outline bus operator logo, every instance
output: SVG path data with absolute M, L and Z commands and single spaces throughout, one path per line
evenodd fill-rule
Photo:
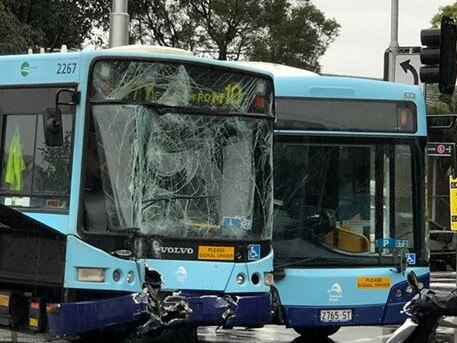
M 30 70 L 30 64 L 27 62 L 23 62 L 21 66 L 21 67 L 20 71 L 22 76 L 25 77 L 29 74 Z

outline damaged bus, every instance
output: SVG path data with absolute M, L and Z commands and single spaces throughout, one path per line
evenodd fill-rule
M 273 255 L 271 245 L 273 201 L 272 195 L 273 81 L 270 74 L 227 62 L 198 58 L 178 49 L 158 50 L 124 48 L 92 51 L 8 56 L 0 57 L 1 174 L 0 191 L 0 324 L 39 332 L 48 331 L 52 337 L 81 336 L 120 329 L 137 334 L 156 332 L 161 328 L 183 325 L 193 328 L 204 325 L 260 327 L 271 319 L 270 293 Z
M 424 96 L 418 87 L 367 79 L 322 76 L 295 68 L 253 63 L 257 67 L 274 72 L 276 101 L 276 118 L 274 144 L 274 216 L 273 245 L 275 253 L 274 270 L 275 277 L 274 294 L 275 321 L 293 329 L 305 337 L 325 337 L 334 333 L 342 326 L 398 324 L 405 320 L 399 312 L 412 295 L 408 292 L 405 269 L 414 270 L 424 284 L 429 283 L 428 252 L 426 244 L 425 207 L 425 172 L 426 114 Z

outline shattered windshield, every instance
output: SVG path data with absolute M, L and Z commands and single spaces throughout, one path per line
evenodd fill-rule
M 101 102 L 99 93 L 103 84 L 96 76 L 102 74 L 101 70 L 94 69 L 94 97 L 90 127 L 88 155 L 91 159 L 87 170 L 98 173 L 99 186 L 90 187 L 91 176 L 86 177 L 86 208 L 98 190 L 98 206 L 90 206 L 87 228 L 95 230 L 121 231 L 133 229 L 145 234 L 184 238 L 269 239 L 271 235 L 272 217 L 272 174 L 271 169 L 272 121 L 257 117 L 249 117 L 249 113 L 271 114 L 267 99 L 272 99 L 265 80 L 250 76 L 244 88 L 243 77 L 237 74 L 205 72 L 212 78 L 211 85 L 198 74 L 195 80 L 189 67 L 143 62 L 131 63 L 127 67 L 124 62 L 116 69 L 117 77 L 124 80 L 111 88 Z M 236 79 L 239 90 L 238 98 L 225 100 L 216 96 Z M 140 72 L 139 63 L 150 73 Z M 106 218 L 106 224 L 98 220 L 103 214 Z M 112 102 L 115 98 L 123 103 Z M 166 79 L 161 72 L 168 74 Z M 262 86 L 256 85 L 256 79 Z M 114 63 L 109 68 L 116 68 Z
M 242 73 L 231 70 L 220 69 L 207 65 L 187 65 L 175 63 L 132 61 L 115 61 L 100 61 L 95 64 L 93 71 L 92 101 L 102 100 L 120 103 L 125 102 L 146 104 L 157 108 L 164 106 L 186 108 L 190 110 L 200 109 L 202 113 L 209 110 L 220 113 L 244 114 L 252 116 L 256 114 L 272 117 L 273 97 L 272 80 L 248 73 Z

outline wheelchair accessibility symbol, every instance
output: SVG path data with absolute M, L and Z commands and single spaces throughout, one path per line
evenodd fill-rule
M 406 261 L 408 265 L 415 265 L 416 263 L 416 254 L 414 253 L 408 253 L 404 254 L 406 255 Z
M 248 260 L 260 260 L 261 248 L 260 244 L 250 244 L 248 247 Z

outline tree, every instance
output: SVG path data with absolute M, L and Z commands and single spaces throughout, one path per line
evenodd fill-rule
M 189 15 L 189 9 L 186 5 L 185 1 L 183 5 L 178 1 L 156 1 L 134 0 L 129 2 L 129 10 L 131 21 L 131 29 L 130 34 L 133 41 L 143 44 L 149 44 L 173 47 L 189 50 L 193 50 L 197 44 L 195 32 L 198 26 L 192 20 Z
M 442 16 L 446 16 L 449 17 L 457 21 L 457 1 L 456 3 L 449 5 L 441 7 L 440 8 L 438 13 L 434 15 L 431 21 L 433 27 L 437 27 L 440 25 Z
M 129 3 L 129 11 L 131 16 L 132 40 L 144 43 L 171 46 L 210 54 L 219 59 L 253 59 L 281 63 L 318 71 L 320 67 L 318 60 L 325 52 L 329 44 L 338 33 L 339 24 L 334 20 L 329 20 L 308 0 L 294 6 L 287 0 L 160 0 L 156 1 L 134 0 Z
M 305 1 L 301 6 L 293 6 L 286 0 L 267 0 L 263 2 L 265 16 L 261 19 L 264 32 L 256 37 L 253 45 L 247 54 L 250 59 L 263 61 L 280 63 L 315 71 L 320 72 L 319 58 L 325 53 L 328 46 L 334 39 L 338 33 L 340 25 L 334 20 L 326 19 L 323 13 L 314 6 L 310 1 Z
M 428 84 L 426 93 L 427 97 L 427 110 L 428 114 L 437 114 L 456 113 L 457 107 L 457 96 L 455 93 L 451 96 L 440 93 L 437 86 L 432 84 Z M 442 17 L 445 16 L 449 17 L 453 19 L 457 22 L 457 1 L 453 4 L 444 6 L 439 8 L 439 12 L 434 15 L 431 21 L 432 26 L 436 27 L 440 26 Z
M 0 13 L 6 13 L 6 16 L 0 17 L 0 25 L 7 28 L 9 23 L 17 24 L 19 28 L 16 35 L 10 37 L 6 36 L 2 41 L 8 48 L 2 53 L 15 53 L 19 50 L 25 52 L 27 47 L 42 47 L 49 51 L 54 51 L 64 44 L 71 49 L 79 49 L 87 38 L 91 37 L 93 29 L 103 22 L 108 22 L 111 0 L 100 0 L 96 1 L 86 0 L 3 0 Z
M 259 0 L 175 0 L 169 1 L 163 0 L 150 2 L 146 0 L 134 0 L 129 6 L 132 22 L 132 39 L 143 43 L 163 45 L 182 48 L 199 52 L 216 53 L 216 58 L 224 60 L 229 59 L 238 59 L 253 32 L 258 28 L 257 17 L 262 11 Z
M 0 54 L 17 53 L 25 52 L 33 43 L 34 41 L 39 42 L 40 40 L 40 34 L 33 30 L 33 28 L 28 25 L 22 25 L 19 21 L 4 4 L 0 1 Z

